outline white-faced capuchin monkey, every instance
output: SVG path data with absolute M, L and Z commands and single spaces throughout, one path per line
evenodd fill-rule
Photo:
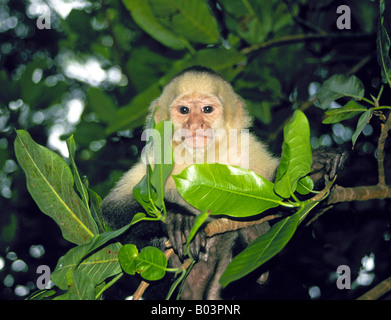
M 267 179 L 272 181 L 279 162 L 256 137 L 246 131 L 241 130 L 250 127 L 252 120 L 245 108 L 244 101 L 234 91 L 231 85 L 211 69 L 199 66 L 194 66 L 179 73 L 166 85 L 160 97 L 153 101 L 149 109 L 150 117 L 157 106 L 155 121 L 171 120 L 174 126 L 173 148 L 176 163 L 171 174 L 178 174 L 185 168 L 196 161 L 204 160 L 213 153 L 214 162 L 246 167 Z M 221 299 L 225 297 L 218 280 L 232 259 L 234 253 L 248 245 L 252 241 L 269 230 L 267 222 L 262 224 L 206 238 L 203 232 L 198 232 L 190 245 L 191 256 L 199 258 L 188 276 L 182 289 L 181 299 Z M 184 246 L 182 236 L 187 238 L 195 217 L 200 212 L 186 202 L 177 191 L 173 178 L 169 177 L 165 186 L 166 190 L 165 201 L 168 214 L 166 224 L 146 221 L 138 223 L 130 228 L 125 241 L 135 244 L 140 250 L 143 246 L 153 245 L 164 251 L 164 243 L 169 239 L 177 255 L 173 260 L 173 265 L 178 264 L 183 257 Z M 102 215 L 111 228 L 117 229 L 129 223 L 135 213 L 144 211 L 132 195 L 133 188 L 146 173 L 146 166 L 141 160 L 124 175 L 102 203 Z M 316 170 L 325 169 L 334 172 L 341 162 L 341 156 L 322 156 Z M 232 130 L 237 134 L 234 140 L 227 138 Z M 166 298 L 162 291 L 160 296 L 154 296 L 155 299 Z M 260 276 L 261 282 L 266 276 Z

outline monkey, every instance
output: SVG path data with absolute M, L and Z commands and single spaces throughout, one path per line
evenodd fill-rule
M 171 119 L 174 129 L 172 142 L 175 162 L 172 171 L 172 175 L 178 174 L 191 164 L 208 161 L 211 155 L 212 162 L 246 167 L 272 182 L 280 159 L 268 150 L 266 145 L 247 130 L 252 124 L 252 119 L 246 109 L 245 102 L 234 90 L 230 83 L 214 70 L 201 66 L 194 66 L 184 70 L 173 77 L 163 89 L 161 95 L 153 101 L 149 107 L 146 123 L 153 117 L 156 123 Z M 207 238 L 201 229 L 196 235 L 189 246 L 191 256 L 197 260 L 182 288 L 181 299 L 223 299 L 222 288 L 219 282 L 220 277 L 232 259 L 235 251 L 242 249 L 252 241 L 269 230 L 270 226 L 266 222 L 258 225 L 224 233 Z M 139 248 L 151 245 L 163 250 L 165 242 L 168 238 L 177 254 L 171 259 L 173 265 L 180 265 L 184 252 L 183 235 L 187 239 L 195 218 L 201 212 L 185 201 L 176 189 L 174 180 L 171 175 L 165 183 L 165 202 L 167 210 L 167 224 L 142 221 L 131 227 L 126 235 L 125 242 L 135 244 Z M 122 177 L 101 204 L 102 215 L 111 228 L 118 229 L 130 222 L 134 214 L 143 210 L 141 206 L 132 196 L 133 187 L 142 179 L 146 172 L 146 164 L 140 160 L 127 172 Z M 326 163 L 330 166 L 329 157 L 324 157 L 316 168 L 318 177 Z M 334 170 L 342 162 L 340 158 L 331 165 Z M 235 133 L 235 140 L 229 133 Z M 260 279 L 268 276 L 263 274 Z

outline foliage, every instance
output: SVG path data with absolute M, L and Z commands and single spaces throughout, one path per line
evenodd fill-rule
M 172 76 L 184 68 L 196 64 L 210 67 L 221 73 L 244 99 L 250 112 L 255 118 L 254 129 L 258 135 L 267 140 L 275 153 L 279 154 L 283 144 L 283 156 L 293 160 L 292 147 L 280 137 L 284 122 L 297 109 L 304 110 L 309 121 L 312 146 L 352 141 L 356 150 L 365 159 L 349 166 L 351 170 L 349 185 L 362 185 L 371 180 L 376 169 L 373 152 L 376 148 L 377 136 L 366 132 L 365 128 L 376 128 L 379 119 L 389 108 L 386 100 L 390 85 L 390 7 L 386 1 L 372 2 L 362 0 L 351 2 L 352 30 L 338 30 L 335 26 L 339 1 L 316 2 L 303 0 L 271 1 L 204 0 L 200 1 L 107 1 L 91 2 L 88 7 L 74 9 L 67 15 L 60 15 L 58 8 L 51 6 L 51 29 L 39 30 L 36 24 L 38 16 L 26 1 L 14 0 L 1 2 L 2 21 L 0 25 L 0 131 L 0 185 L 2 212 L 0 219 L 0 257 L 7 261 L 2 273 L 12 275 L 17 279 L 25 274 L 11 270 L 12 259 L 6 257 L 14 251 L 29 264 L 28 280 L 6 285 L 1 292 L 7 299 L 16 297 L 14 290 L 18 283 L 29 283 L 36 278 L 34 265 L 42 264 L 42 259 L 28 258 L 29 245 L 41 243 L 46 247 L 45 263 L 55 265 L 62 254 L 66 268 L 59 274 L 59 264 L 55 274 L 67 282 L 56 281 L 66 292 L 56 291 L 64 298 L 97 298 L 122 275 L 116 255 L 120 250 L 114 239 L 118 234 L 110 232 L 99 216 L 100 195 L 106 194 L 120 174 L 134 162 L 141 148 L 138 128 L 143 125 L 148 105 Z M 306 177 L 310 153 L 296 154 L 307 158 L 297 167 L 287 160 L 280 170 L 281 177 L 275 188 L 277 201 L 291 205 L 296 202 L 294 190 L 305 195 L 313 188 Z M 383 215 L 375 231 L 354 241 L 344 229 L 338 245 L 323 231 L 325 245 L 336 255 L 342 250 L 355 263 L 365 255 L 363 241 L 375 233 L 381 238 L 389 221 Z M 133 224 L 142 219 L 164 219 L 164 204 L 159 180 L 146 179 L 140 190 L 150 190 L 140 196 L 147 212 L 136 215 Z M 85 272 L 86 261 L 90 258 L 103 262 L 105 257 L 114 257 L 108 273 L 91 280 Z M 300 253 L 307 252 L 315 260 L 305 273 L 309 276 L 319 264 L 317 242 L 294 248 Z M 26 192 L 25 178 L 15 162 L 15 153 L 21 167 L 28 171 L 28 188 L 39 209 L 57 221 L 61 231 L 44 215 L 40 216 L 36 206 Z M 290 239 L 297 216 L 292 215 L 292 220 L 283 219 L 280 239 Z M 308 297 L 304 282 L 283 291 L 286 297 Z M 259 260 L 267 258 L 285 243 L 268 246 L 269 240 L 263 237 L 258 245 L 265 249 Z M 339 290 L 322 290 L 322 298 L 346 297 L 347 293 Z M 330 267 L 328 252 L 323 252 L 322 270 L 331 277 L 335 271 Z M 350 210 L 361 213 L 362 229 L 369 225 L 364 206 L 357 206 Z M 74 101 L 82 106 L 82 115 L 71 121 Z M 381 202 L 366 205 L 374 212 L 382 212 Z M 67 158 L 66 162 L 43 145 L 61 152 Z M 89 181 L 79 175 L 75 163 L 81 172 L 88 176 L 95 192 L 89 186 Z M 377 278 L 388 268 L 377 265 Z M 40 298 L 54 294 L 54 289 L 40 293 Z M 323 108 L 309 108 L 316 95 L 320 99 L 314 104 Z M 56 135 L 63 143 L 62 148 L 52 142 Z M 322 282 L 318 274 L 313 274 L 312 283 Z M 385 251 L 372 242 L 371 251 Z M 69 139 L 65 153 L 63 144 L 73 133 L 75 141 Z M 343 128 L 344 135 L 336 135 L 336 128 Z M 340 222 L 328 226 L 345 228 Z M 27 130 L 39 144 L 31 141 Z M 92 73 L 86 66 L 96 66 Z M 360 244 L 360 249 L 346 251 Z M 76 65 L 84 68 L 75 73 Z M 247 177 L 257 182 L 258 177 Z M 355 235 L 363 235 L 361 229 Z
M 73 157 L 73 136 L 68 139 L 74 178 L 78 181 L 74 192 L 71 171 L 63 159 L 44 147 L 37 145 L 25 131 L 18 131 L 15 147 L 18 160 L 23 166 L 28 179 L 27 185 L 34 186 L 30 190 L 36 201 L 64 230 L 64 237 L 79 245 L 71 250 L 59 260 L 56 269 L 52 275 L 53 282 L 62 290 L 67 291 L 55 299 L 88 299 L 99 298 L 106 287 L 104 281 L 108 278 L 115 276 L 119 279 L 121 272 L 119 263 L 125 272 L 132 275 L 138 273 L 146 280 L 158 280 L 164 277 L 166 271 L 180 272 L 180 269 L 170 270 L 166 268 L 167 260 L 161 251 L 153 247 L 143 248 L 140 253 L 133 244 L 122 245 L 117 242 L 101 247 L 128 229 L 131 225 L 143 220 L 165 220 L 164 195 L 164 186 L 172 167 L 171 137 L 164 132 L 164 122 L 155 125 L 152 117 L 148 130 L 157 130 L 158 136 L 148 141 L 146 155 L 150 153 L 151 145 L 155 147 L 153 154 L 153 168 L 148 163 L 146 174 L 134 191 L 136 197 L 146 210 L 146 214 L 136 214 L 131 223 L 119 230 L 99 233 L 96 226 L 93 230 L 87 229 L 82 222 L 85 218 L 79 208 L 86 208 L 87 219 L 103 226 L 104 222 L 97 216 L 91 215 L 86 186 L 81 181 Z M 300 220 L 306 201 L 300 201 L 293 195 L 299 179 L 303 178 L 310 170 L 299 170 L 311 166 L 311 153 L 308 123 L 302 111 L 296 111 L 290 123 L 286 126 L 285 137 L 286 150 L 294 150 L 284 153 L 278 171 L 284 174 L 278 174 L 274 184 L 248 170 L 220 164 L 206 164 L 190 166 L 174 177 L 179 191 L 185 200 L 197 208 L 212 215 L 227 215 L 237 217 L 256 215 L 279 205 L 290 207 L 301 207 L 298 212 L 273 226 L 270 232 L 256 241 L 234 260 L 221 280 L 225 285 L 244 276 L 278 253 L 291 238 Z M 77 199 L 73 211 L 61 209 L 61 216 L 64 220 L 57 221 L 58 211 L 57 206 L 49 205 L 54 202 L 52 193 L 65 208 Z M 274 192 L 277 184 L 281 190 L 288 190 L 286 198 L 293 197 L 297 202 L 285 201 Z M 201 219 L 193 228 L 187 243 L 201 226 L 207 215 L 201 215 Z M 53 175 L 52 167 L 58 167 L 69 174 L 65 180 L 63 175 Z M 35 195 L 36 190 L 43 190 L 46 186 L 50 191 Z M 68 236 L 65 230 L 73 230 L 73 237 Z M 62 195 L 58 190 L 73 190 Z M 90 232 L 90 237 L 86 238 L 86 229 Z M 167 159 L 165 150 L 169 150 Z M 298 158 L 297 150 L 302 157 Z M 51 167 L 46 168 L 49 162 Z
M 30 193 L 42 211 L 52 217 L 62 229 L 64 238 L 76 244 L 83 244 L 88 243 L 97 232 L 97 227 L 85 202 L 79 198 L 73 188 L 74 182 L 72 174 L 70 169 L 64 160 L 57 154 L 35 143 L 27 132 L 20 130 L 17 134 L 17 138 L 15 142 L 15 154 L 19 163 L 27 174 L 27 185 Z M 85 188 L 78 179 L 78 185 L 83 191 L 83 197 L 85 197 Z
M 362 82 L 357 78 L 353 76 L 348 78 L 342 75 L 334 75 L 324 83 L 319 93 L 320 106 L 321 108 L 324 103 L 323 97 L 332 97 L 336 99 L 343 97 L 353 97 L 356 100 L 352 100 L 349 100 L 343 108 L 331 109 L 325 112 L 325 116 L 323 123 L 329 124 L 338 122 L 352 118 L 360 114 L 361 115 L 357 123 L 356 129 L 352 136 L 352 144 L 354 146 L 359 136 L 373 115 L 374 111 L 391 109 L 390 106 L 380 106 L 379 103 L 383 90 L 383 86 L 376 98 L 372 96 L 373 102 L 364 97 L 364 90 Z M 360 104 L 355 101 L 362 100 L 373 107 L 368 108 Z M 330 104 L 331 100 L 327 103 Z

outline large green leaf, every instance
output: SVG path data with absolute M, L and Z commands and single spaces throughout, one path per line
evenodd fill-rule
M 118 259 L 118 254 L 122 244 L 118 243 L 112 243 L 93 254 L 79 264 L 78 257 L 75 256 L 73 262 L 71 262 L 72 251 L 68 252 L 68 262 L 60 259 L 56 270 L 51 277 L 54 283 L 62 289 L 70 291 L 62 298 L 74 300 L 90 300 L 95 299 L 95 287 L 100 284 L 106 279 L 122 272 Z
M 123 0 L 124 5 L 125 5 L 131 14 L 135 22 L 146 32 L 158 41 L 166 46 L 176 50 L 180 50 L 185 48 L 185 44 L 183 40 L 169 30 L 166 29 L 158 20 L 154 14 L 152 10 L 148 1 L 138 0 Z
M 18 130 L 16 139 L 14 144 L 16 157 L 21 166 L 26 173 L 27 187 L 30 193 L 42 212 L 48 215 L 54 219 L 61 229 L 64 238 L 76 244 L 84 244 L 89 242 L 97 232 L 97 227 L 88 209 L 73 189 L 74 181 L 71 170 L 61 156 L 50 150 L 34 142 L 27 131 Z
M 121 268 L 119 263 L 118 256 L 119 251 L 122 246 L 119 242 L 117 242 L 108 245 L 90 256 L 79 264 L 76 270 L 77 272 L 81 272 L 92 284 L 97 285 L 104 281 L 106 279 L 121 272 Z
M 153 187 L 156 191 L 156 199 L 154 200 L 156 207 L 162 208 L 164 201 L 164 197 L 165 193 L 164 188 L 166 181 L 169 176 L 170 175 L 174 165 L 172 145 L 172 138 L 173 126 L 171 121 L 162 121 L 156 125 L 156 129 L 159 134 L 158 139 L 154 139 L 154 167 L 151 176 L 151 183 Z
M 122 0 L 127 7 L 136 23 L 146 32 L 158 41 L 167 46 L 173 49 L 183 49 L 189 46 L 189 42 L 209 44 L 218 42 L 219 38 L 219 33 L 216 19 L 212 14 L 205 0 L 180 0 L 158 1 L 134 0 Z
M 73 275 L 73 284 L 69 289 L 68 293 L 66 297 L 66 300 L 95 300 L 95 286 L 90 280 L 88 277 L 86 277 L 84 273 L 80 271 L 76 271 Z
M 152 168 L 149 162 L 149 156 L 152 151 L 154 135 L 153 134 L 147 135 L 149 133 L 155 133 L 154 129 L 156 125 L 154 119 L 154 113 L 149 120 L 145 131 L 146 135 L 145 139 L 148 139 L 143 151 L 145 151 L 144 155 L 145 157 L 144 161 L 146 161 L 146 173 L 144 177 L 139 181 L 133 189 L 133 195 L 136 200 L 142 205 L 146 212 L 153 215 L 157 213 L 154 212 L 154 206 L 153 202 L 156 197 L 156 190 L 152 186 L 151 182 Z M 161 138 L 159 137 L 154 137 L 157 139 Z M 154 112 L 157 110 L 155 108 Z
M 283 249 L 295 232 L 299 222 L 299 213 L 295 213 L 295 214 L 284 219 L 275 224 L 267 233 L 253 241 L 246 249 L 236 256 L 228 266 L 226 270 L 220 278 L 220 283 L 224 286 L 228 285 L 231 282 L 241 278 L 256 269 Z
M 71 135 L 66 141 L 69 153 L 69 157 L 70 163 L 74 178 L 77 191 L 78 191 L 81 198 L 81 199 L 86 207 L 87 208 L 89 208 L 89 199 L 88 192 L 87 188 L 82 181 L 78 172 L 77 167 L 75 161 L 75 156 L 76 146 L 75 141 L 73 137 L 73 135 Z
M 159 15 L 159 21 L 167 28 L 174 32 L 179 36 L 186 39 L 191 42 L 207 44 L 216 43 L 219 41 L 220 34 L 218 28 L 217 21 L 209 8 L 207 0 L 169 0 L 167 1 L 149 1 L 153 10 L 158 17 Z
M 162 211 L 164 207 L 164 197 L 165 193 L 164 189 L 165 183 L 171 172 L 174 164 L 172 146 L 172 138 L 173 126 L 171 121 L 162 121 L 155 126 L 155 123 L 153 115 L 150 119 L 144 132 L 145 136 L 144 137 L 147 142 L 143 152 L 144 161 L 147 161 L 146 166 L 146 174 L 133 189 L 133 196 L 143 207 L 147 212 L 153 215 L 157 214 L 156 209 Z M 153 156 L 153 170 L 150 162 L 150 156 Z
M 284 128 L 284 140 L 282 148 L 282 153 L 280 163 L 277 169 L 276 178 L 274 189 L 277 194 L 284 198 L 289 198 L 296 189 L 298 180 L 305 176 L 310 172 L 312 163 L 312 155 L 310 141 L 310 135 L 309 124 L 307 119 L 303 112 L 296 110 L 291 120 Z
M 245 217 L 260 213 L 270 208 L 278 206 L 282 199 L 273 192 L 273 183 L 258 175 L 250 170 L 232 166 L 219 164 L 196 164 L 188 167 L 179 174 L 173 176 L 178 190 L 184 199 L 192 205 L 202 211 L 210 210 L 212 215 L 218 215 L 222 214 L 239 217 Z
M 251 44 L 259 43 L 265 40 L 268 34 L 272 31 L 273 23 L 273 1 L 255 2 L 231 0 L 221 2 L 227 14 L 226 19 L 227 27 Z
M 73 283 L 71 278 L 69 278 L 71 273 L 76 269 L 83 259 L 86 256 L 116 237 L 117 237 L 124 232 L 129 228 L 131 224 L 129 224 L 120 229 L 96 235 L 90 243 L 83 245 L 78 246 L 71 249 L 63 256 L 59 260 L 56 267 L 51 276 L 54 283 L 60 288 L 64 290 Z
M 363 84 L 360 79 L 355 76 L 347 77 L 341 73 L 334 75 L 324 82 L 318 94 L 319 103 L 319 107 L 323 109 L 328 108 L 331 103 L 336 100 L 342 97 L 351 97 L 359 101 L 364 95 L 364 88 Z

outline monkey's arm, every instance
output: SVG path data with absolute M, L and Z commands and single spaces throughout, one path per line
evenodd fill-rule
M 184 241 L 188 239 L 190 231 L 194 224 L 195 217 L 192 213 L 187 213 L 186 209 L 174 204 L 166 204 L 167 210 L 167 217 L 166 230 L 171 243 L 174 249 L 178 255 L 181 260 L 184 253 L 185 245 Z M 191 256 L 196 260 L 199 256 L 200 252 L 205 245 L 206 241 L 206 237 L 205 233 L 203 229 L 198 231 L 193 239 L 190 243 L 189 248 Z

